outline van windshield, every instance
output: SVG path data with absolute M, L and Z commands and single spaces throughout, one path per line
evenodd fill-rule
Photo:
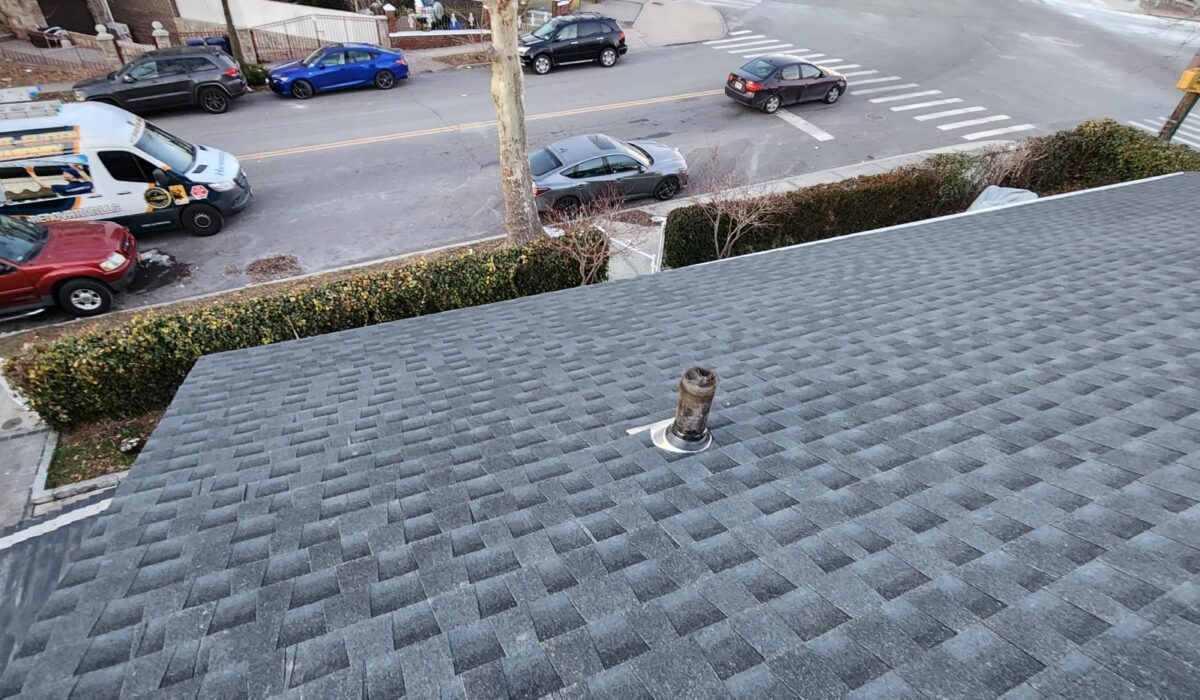
M 48 237 L 48 229 L 16 218 L 0 215 L 0 258 L 15 263 L 24 263 L 30 261 L 40 252 Z
M 190 169 L 194 156 L 194 146 L 147 121 L 141 137 L 136 141 L 135 148 L 145 153 L 158 162 L 164 163 L 174 172 L 183 173 Z

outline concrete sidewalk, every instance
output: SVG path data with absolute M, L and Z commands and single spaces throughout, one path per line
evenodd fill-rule
M 699 195 L 654 203 L 636 209 L 648 214 L 658 222 L 657 226 L 649 227 L 620 222 L 615 224 L 611 236 L 615 243 L 615 253 L 610 263 L 609 279 L 622 279 L 657 272 L 661 263 L 663 232 L 663 223 L 671 211 L 703 201 L 704 195 Z M 803 174 L 738 188 L 742 195 L 750 197 L 784 193 L 816 185 L 837 182 L 857 177 L 883 173 L 920 162 L 936 154 L 981 152 L 985 150 L 1010 147 L 1014 141 L 994 140 L 955 145 L 873 160 L 812 173 Z
M 658 47 L 699 42 L 722 38 L 727 33 L 723 17 L 714 7 L 690 0 L 607 0 L 590 6 L 586 9 L 615 18 L 626 28 L 627 42 L 631 48 Z
M 52 449 L 52 432 L 36 413 L 26 410 L 17 403 L 6 384 L 0 382 L 0 531 L 20 521 L 31 512 L 30 495 L 38 469 L 48 450 Z

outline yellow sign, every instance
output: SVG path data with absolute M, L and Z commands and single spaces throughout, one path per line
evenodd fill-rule
M 1186 92 L 1200 93 L 1200 67 L 1185 70 L 1176 86 L 1179 89 Z
M 172 201 L 171 194 L 166 190 L 157 187 L 153 187 L 146 190 L 144 197 L 148 205 L 154 209 L 162 209 L 171 205 Z
M 175 204 L 182 205 L 187 204 L 188 200 L 187 191 L 183 185 L 176 184 L 169 186 L 169 191 L 173 198 Z

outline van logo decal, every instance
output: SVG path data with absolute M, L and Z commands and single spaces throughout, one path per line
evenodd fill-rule
M 193 185 L 190 191 L 191 195 L 194 199 L 204 199 L 208 197 L 209 191 L 207 188 L 198 184 L 197 185 Z
M 152 209 L 162 209 L 170 206 L 173 200 L 171 195 L 167 190 L 157 187 L 152 187 L 147 189 L 144 196 L 147 203 Z
M 169 186 L 169 191 L 173 198 L 175 204 L 180 205 L 184 205 L 188 203 L 188 197 L 187 192 L 184 186 L 179 184 L 174 184 Z

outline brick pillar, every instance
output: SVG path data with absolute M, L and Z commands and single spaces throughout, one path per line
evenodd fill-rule
M 116 70 L 122 67 L 123 63 L 118 52 L 115 42 L 115 37 L 108 32 L 107 28 L 103 25 L 96 25 L 98 43 L 110 68 Z
M 158 21 L 151 22 L 152 30 L 152 35 L 155 46 L 160 49 L 171 47 L 172 44 L 169 32 L 163 28 L 163 24 Z
M 383 5 L 387 23 L 387 29 L 389 33 L 398 31 L 398 24 L 396 7 L 390 3 Z

